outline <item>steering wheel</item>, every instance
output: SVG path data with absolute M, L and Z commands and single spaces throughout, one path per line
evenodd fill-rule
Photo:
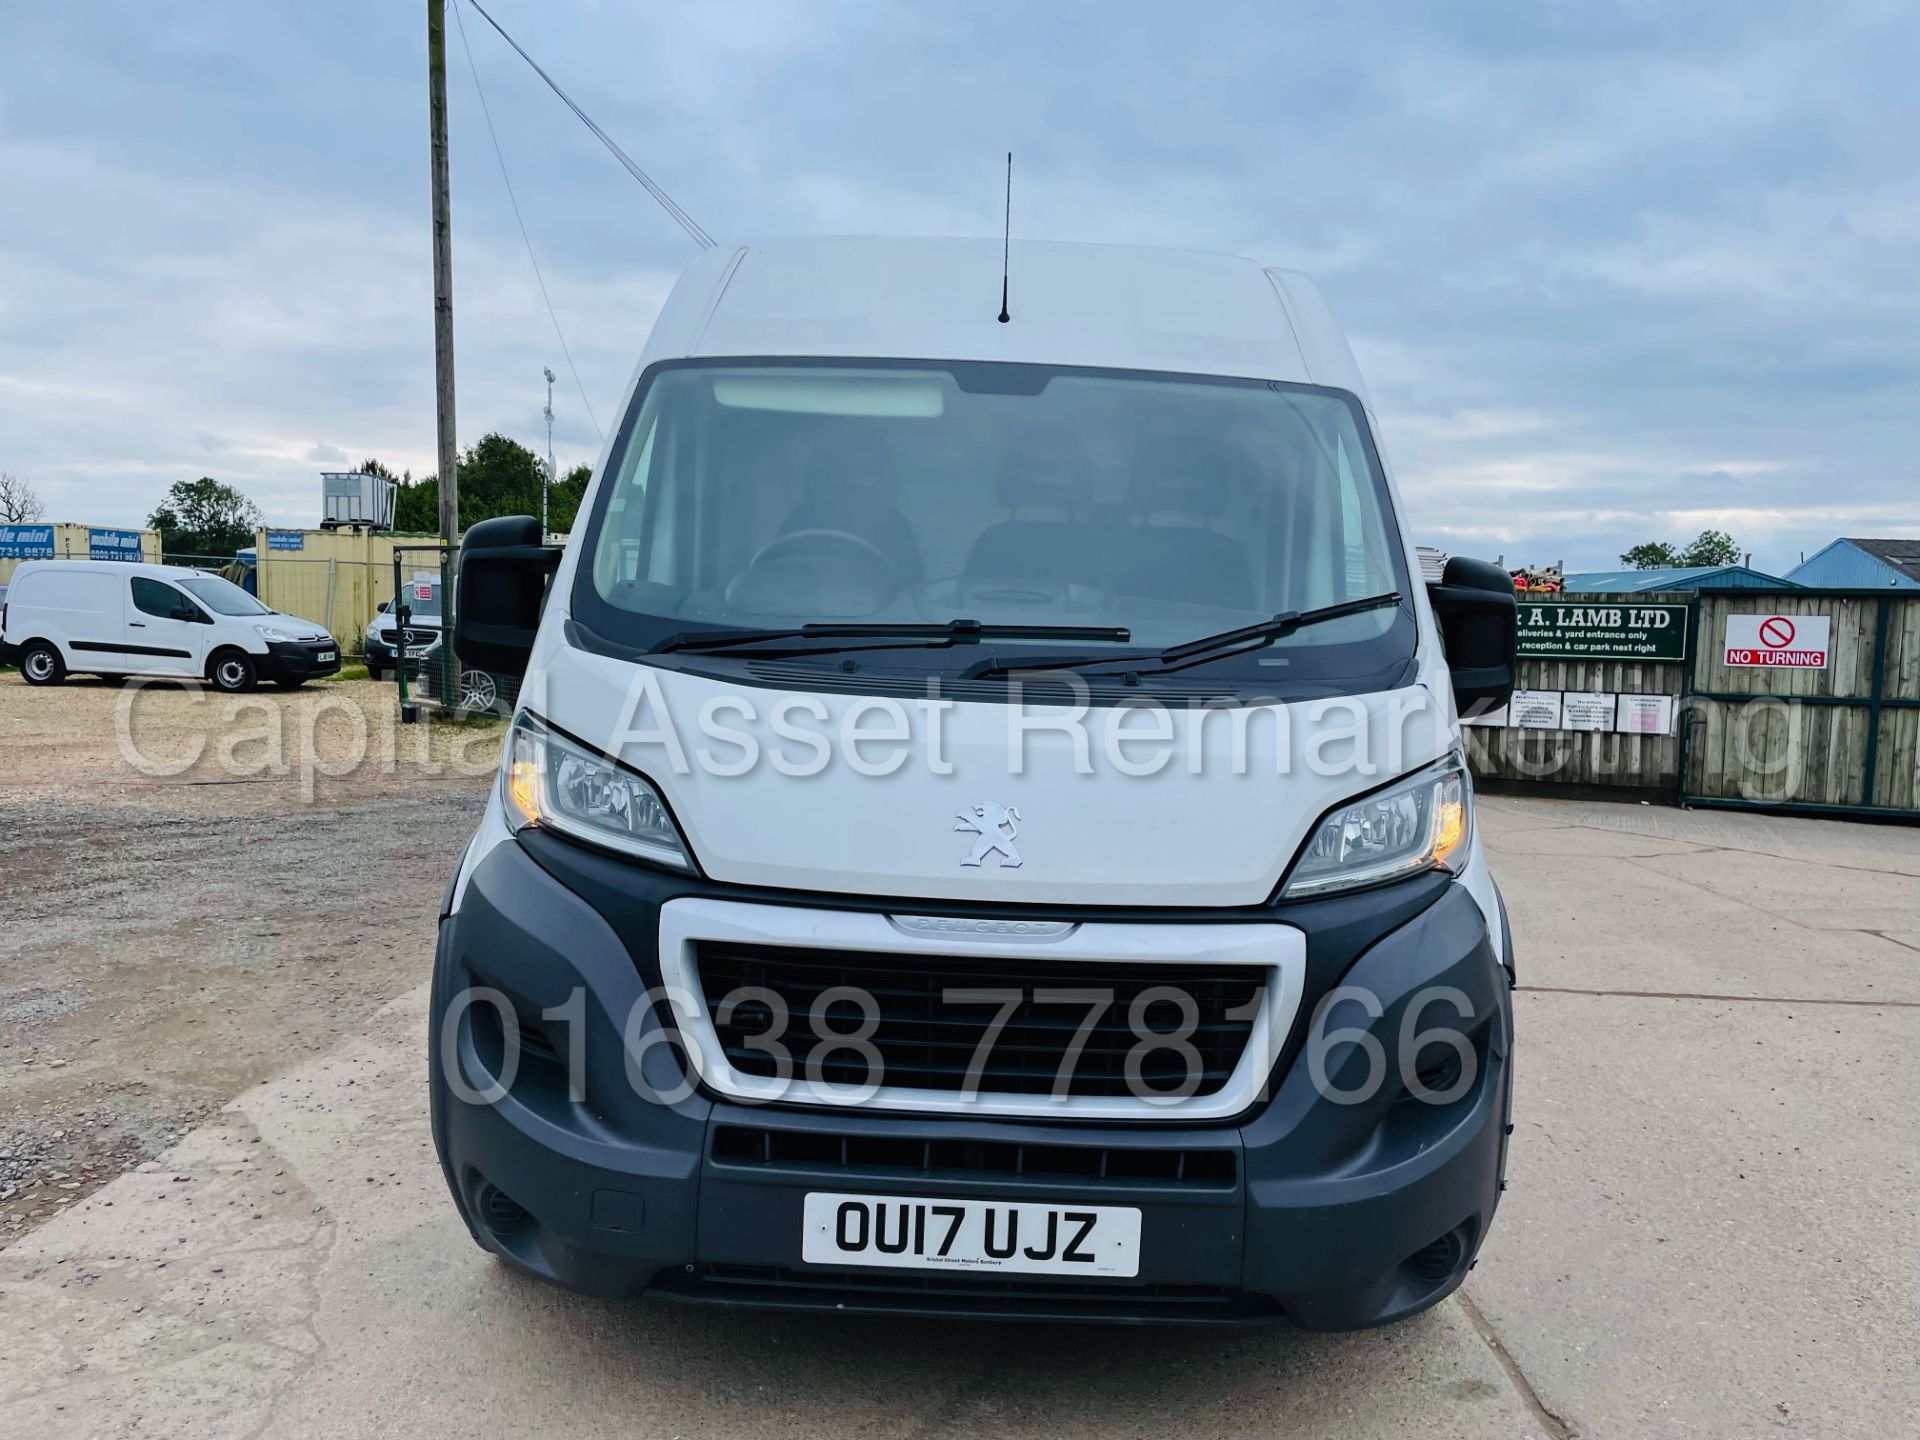
M 727 602 L 738 608 L 774 614 L 801 611 L 853 616 L 869 614 L 901 589 L 901 575 L 895 562 L 873 542 L 841 529 L 807 528 L 776 537 L 756 552 L 747 566 L 726 588 Z

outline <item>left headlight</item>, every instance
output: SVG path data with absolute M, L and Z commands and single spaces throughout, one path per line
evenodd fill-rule
M 1282 895 L 1298 898 L 1363 887 L 1437 868 L 1458 871 L 1467 861 L 1471 824 L 1471 782 L 1464 765 L 1455 757 L 1372 794 L 1330 811 L 1317 826 L 1289 876 Z
M 657 790 L 641 776 L 551 730 L 536 718 L 524 714 L 515 720 L 507 745 L 503 773 L 504 812 L 510 829 L 517 831 L 530 824 L 537 824 L 683 871 L 694 870 L 687 847 Z

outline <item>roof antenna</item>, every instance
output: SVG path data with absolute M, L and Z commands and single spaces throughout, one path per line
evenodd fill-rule
M 1003 277 L 1002 304 L 998 317 L 999 323 L 1010 323 L 1008 279 L 1010 250 L 1010 223 L 1012 152 L 1007 152 L 1007 165 L 1006 192 L 1003 233 Z

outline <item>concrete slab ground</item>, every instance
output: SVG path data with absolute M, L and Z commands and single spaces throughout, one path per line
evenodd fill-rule
M 1911 1359 L 1920 1341 L 1920 1017 L 1911 934 L 1920 928 L 1920 835 L 1910 830 L 1490 798 L 1482 819 L 1520 944 L 1517 1117 L 1509 1194 L 1468 1288 L 1432 1313 L 1387 1331 L 1319 1338 L 1279 1329 L 1197 1334 L 761 1317 L 579 1299 L 513 1276 L 472 1247 L 446 1199 L 425 1130 L 423 988 L 372 1014 L 358 1039 L 245 1093 L 160 1158 L 110 1184 L 0 1252 L 0 1409 L 6 1433 L 39 1436 L 1074 1436 L 1878 1436 L 1908 1432 L 1920 1396 Z

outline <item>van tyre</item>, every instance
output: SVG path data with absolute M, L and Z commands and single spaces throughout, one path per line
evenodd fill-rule
M 67 675 L 67 668 L 57 648 L 48 642 L 36 640 L 28 643 L 20 654 L 19 664 L 22 675 L 28 684 L 38 686 L 56 685 L 64 681 Z
M 257 685 L 257 671 L 251 658 L 244 652 L 232 649 L 218 651 L 209 662 L 209 678 L 216 689 L 225 693 L 244 693 L 252 691 Z

